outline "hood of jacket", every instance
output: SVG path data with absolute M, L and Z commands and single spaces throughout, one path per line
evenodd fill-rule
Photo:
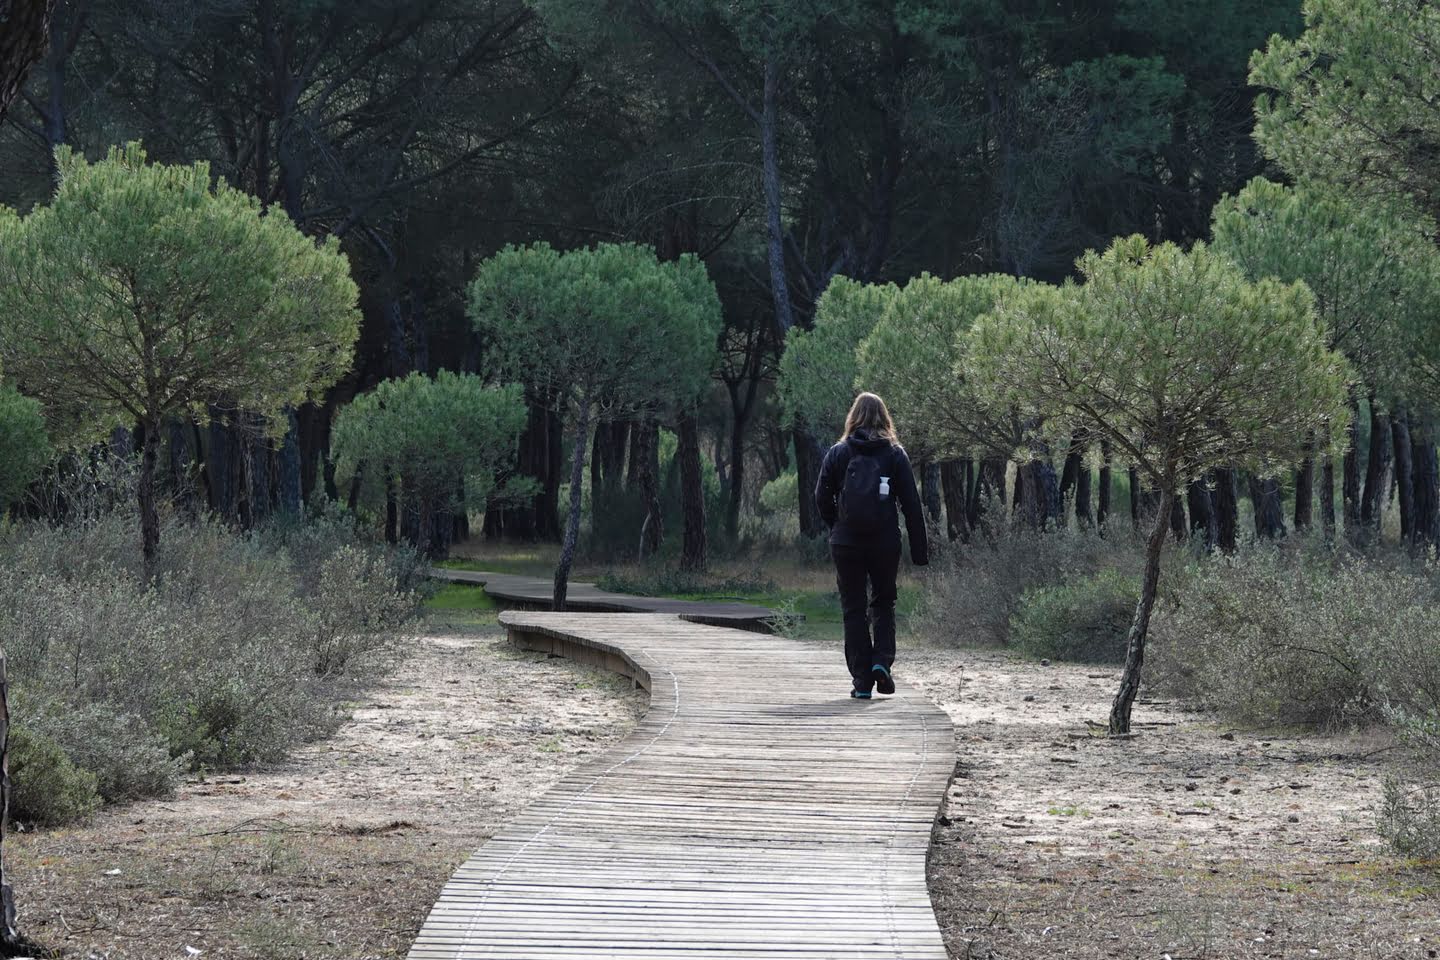
M 862 428 L 857 430 L 846 439 L 846 443 L 853 452 L 865 455 L 873 455 L 887 451 L 893 446 L 892 441 L 886 438 L 876 436 L 866 429 Z

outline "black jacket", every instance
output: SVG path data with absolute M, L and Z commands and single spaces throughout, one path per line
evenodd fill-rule
M 917 565 L 928 564 L 928 544 L 923 510 L 910 462 L 904 448 L 885 439 L 873 437 L 862 430 L 831 447 L 823 459 L 814 496 L 819 512 L 830 530 L 829 542 L 833 545 L 852 546 L 900 547 L 900 539 L 896 503 L 904 513 L 912 562 Z M 888 473 L 892 495 L 885 503 L 893 519 L 880 534 L 862 534 L 848 528 L 838 517 L 838 499 L 852 452 L 891 458 Z

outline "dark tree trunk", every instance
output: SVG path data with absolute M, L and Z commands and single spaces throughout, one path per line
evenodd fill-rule
M 947 522 L 947 532 L 950 540 L 968 541 L 969 526 L 966 507 L 968 495 L 970 460 L 952 460 L 941 463 L 942 488 Z
M 1314 460 L 1308 457 L 1302 461 L 1295 474 L 1294 526 L 1297 532 L 1307 529 L 1311 526 L 1313 513 Z
M 212 406 L 210 414 L 208 454 L 206 460 L 206 471 L 212 496 L 211 509 L 227 524 L 235 523 L 237 516 L 234 475 L 234 456 L 233 431 L 229 429 L 223 413 Z
M 1278 480 L 1274 478 L 1259 479 L 1253 476 L 1250 479 L 1250 494 L 1254 510 L 1255 533 L 1259 538 L 1274 540 L 1285 536 L 1286 532 L 1281 488 Z
M 743 499 L 745 478 L 745 451 L 744 432 L 749 417 L 734 416 L 732 422 L 732 428 L 729 441 L 729 467 L 727 481 L 727 496 L 725 526 L 726 535 L 733 542 L 739 538 L 739 521 Z
M 1017 469 L 1017 484 L 1018 509 L 1023 522 L 1034 530 L 1046 529 L 1058 522 L 1061 515 L 1061 504 L 1057 474 L 1050 462 L 1046 459 L 1036 457 Z
M 682 569 L 689 571 L 704 571 L 707 567 L 707 539 L 705 506 L 698 424 L 693 413 L 685 413 L 678 418 L 677 427 L 678 445 L 676 454 L 679 464 L 683 518 L 683 536 L 681 562 Z
M 552 601 L 552 611 L 565 611 L 569 576 L 575 553 L 580 522 L 581 493 L 591 410 L 591 399 L 586 395 L 579 404 L 574 432 L 570 480 L 569 511 L 567 516 L 561 552 L 555 573 Z
M 645 508 L 645 515 L 640 533 L 640 556 L 654 555 L 659 549 L 664 537 L 663 513 L 659 493 L 658 439 L 658 426 L 652 423 L 636 423 L 632 432 L 640 437 L 638 444 L 632 444 L 630 454 L 638 459 L 631 464 L 631 475 L 641 502 Z
M 1075 485 L 1074 506 L 1074 512 L 1078 529 L 1089 530 L 1094 524 L 1094 517 L 1092 513 L 1092 474 L 1090 465 L 1084 461 L 1083 456 L 1078 468 Z
M 1402 543 L 1411 541 L 1414 521 L 1414 476 L 1412 450 L 1408 413 L 1402 408 L 1397 408 L 1392 414 L 1391 421 L 1395 484 L 1397 490 Z
M 169 458 L 171 483 L 176 500 L 192 518 L 196 511 L 195 487 L 193 466 L 195 458 L 189 442 L 190 431 L 187 424 L 179 419 L 169 421 Z
M 1410 437 L 1413 480 L 1413 525 L 1412 542 L 1432 549 L 1440 544 L 1440 462 L 1438 462 L 1433 423 L 1428 418 L 1416 416 L 1410 420 Z
M 1112 471 L 1111 448 L 1108 440 L 1101 440 L 1101 465 L 1099 470 L 1096 518 L 1097 527 L 1103 531 L 1107 523 L 1111 510 L 1112 484 Z
M 141 463 L 137 486 L 137 497 L 141 524 L 143 571 L 143 582 L 148 586 L 154 578 L 160 535 L 159 519 L 155 486 L 160 443 L 160 424 L 157 419 L 141 425 Z
M 278 453 L 277 503 L 279 511 L 291 515 L 298 515 L 302 506 L 301 464 L 299 442 L 299 422 L 294 410 L 287 408 L 288 429 Z
M 44 56 L 49 42 L 49 30 L 56 4 L 54 0 L 11 0 L 0 9 L 4 14 L 0 31 L 0 119 L 3 119 L 9 107 L 20 94 L 25 78 L 33 64 Z M 4 941 L 7 932 L 0 928 L 0 942 Z
M 1172 534 L 1177 542 L 1183 542 L 1188 538 L 1189 532 L 1185 511 L 1185 507 L 1180 494 L 1176 493 L 1173 497 L 1170 512 L 1170 522 Z
M 971 530 L 979 526 L 987 512 L 989 501 L 994 500 L 1001 504 L 1002 511 L 1005 501 L 1005 479 L 1007 462 L 1004 458 L 991 456 L 981 460 L 976 481 L 972 486 L 968 514 Z
M 1130 511 L 1132 522 L 1132 527 L 1137 533 L 1140 529 L 1140 521 L 1143 493 L 1136 468 L 1132 466 L 1127 468 L 1127 473 L 1130 491 Z
M 1169 510 L 1164 508 L 1178 501 L 1173 489 L 1161 491 L 1159 499 L 1161 506 L 1154 517 L 1146 544 L 1142 587 L 1127 638 L 1127 652 L 1119 690 L 1113 702 L 1107 731 L 1112 735 L 1130 734 L 1132 707 L 1139 691 L 1149 624 L 1156 596 L 1161 557 L 1166 534 L 1170 524 Z
M 1352 395 L 1350 402 L 1351 417 L 1347 432 L 1347 443 L 1342 465 L 1342 491 L 1343 511 L 1346 536 L 1352 538 L 1358 536 L 1360 529 L 1360 477 L 1358 455 L 1358 403 Z
M 1319 511 L 1322 525 L 1327 539 L 1332 537 L 1336 521 L 1335 496 L 1335 474 L 1333 460 L 1328 454 L 1323 457 L 1321 469 L 1319 504 Z
M 941 469 L 939 464 L 934 462 L 927 462 L 921 466 L 920 472 L 921 476 L 922 498 L 926 516 L 930 523 L 937 526 L 942 522 L 943 500 L 941 488 Z
M 393 545 L 399 542 L 399 505 L 393 479 L 387 471 L 385 483 L 385 527 L 384 534 L 386 542 Z
M 1217 535 L 1217 544 L 1222 552 L 1229 554 L 1235 553 L 1238 547 L 1239 511 L 1238 479 L 1234 470 L 1230 468 L 1217 468 L 1212 475 Z
M 1079 490 L 1081 474 L 1089 472 L 1083 458 L 1088 440 L 1085 431 L 1079 430 L 1072 433 L 1059 484 L 1059 496 L 1062 504 L 1061 523 L 1063 527 L 1064 505 L 1067 500 L 1074 499 L 1077 526 L 1089 525 L 1081 521 L 1080 514 L 1082 509 L 1088 514 L 1089 508 L 1088 502 L 1082 507 L 1079 502 Z M 1085 483 L 1088 497 L 1089 478 L 1085 477 Z
M 766 57 L 763 69 L 762 104 L 759 117 L 762 157 L 762 175 L 765 209 L 767 264 L 776 325 L 777 343 L 783 344 L 787 333 L 794 324 L 794 310 L 791 302 L 785 266 L 782 185 L 779 144 L 781 67 L 775 52 Z M 802 507 L 802 530 L 808 537 L 815 534 L 805 530 L 805 512 Z
M 1390 426 L 1388 416 L 1380 411 L 1373 395 L 1369 401 L 1370 415 L 1370 435 L 1367 462 L 1360 511 L 1360 522 L 1377 534 L 1381 525 L 1383 506 L 1383 491 L 1388 483 L 1390 462 Z
M 1204 479 L 1191 481 L 1187 489 L 1187 495 L 1190 517 L 1190 529 L 1193 537 L 1198 537 L 1206 552 L 1214 551 L 1218 538 L 1218 526 L 1212 491 Z
M 803 424 L 798 423 L 792 434 L 796 455 L 796 462 L 800 528 L 802 536 L 813 538 L 824 533 L 825 527 L 815 502 L 814 493 L 819 474 L 819 469 L 823 454 L 816 439 Z

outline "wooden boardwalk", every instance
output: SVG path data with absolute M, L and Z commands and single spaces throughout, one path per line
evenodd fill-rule
M 954 767 L 953 730 L 946 714 L 902 683 L 896 696 L 865 702 L 848 698 L 848 678 L 838 649 L 652 614 L 508 613 L 501 616 L 515 643 L 616 669 L 650 689 L 650 711 L 626 739 L 571 774 L 513 820 L 462 865 L 447 885 L 409 954 L 410 960 L 613 958 L 787 958 L 793 960 L 872 958 L 943 960 L 947 956 L 927 894 L 925 864 L 933 821 Z
M 571 611 L 588 612 L 666 613 L 684 617 L 695 622 L 763 631 L 778 612 L 765 607 L 747 603 L 716 600 L 698 601 L 635 596 L 604 591 L 590 583 L 571 581 L 567 593 L 567 606 Z M 550 609 L 554 583 L 549 578 L 432 567 L 429 576 L 447 581 L 480 585 L 489 596 L 507 606 L 534 609 Z

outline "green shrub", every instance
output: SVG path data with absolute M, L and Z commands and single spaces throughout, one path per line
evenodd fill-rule
M 1009 625 L 1009 643 L 1030 657 L 1095 663 L 1123 662 L 1126 652 L 1126 639 L 1140 591 L 1140 579 L 1109 569 L 1094 575 L 1075 579 L 1058 585 L 1036 587 L 1025 591 Z
M 1312 548 L 1278 549 L 1260 546 L 1233 558 L 1204 559 L 1189 564 L 1175 579 L 1168 604 L 1156 612 L 1155 629 L 1156 678 L 1171 689 L 1197 700 L 1244 724 L 1331 727 L 1362 722 L 1386 722 L 1394 710 L 1421 716 L 1440 710 L 1440 646 L 1433 641 L 1440 632 L 1440 581 L 1434 570 L 1403 558 L 1367 557 Z
M 1125 578 L 1137 576 L 1141 565 L 1140 549 L 1134 541 L 1122 535 L 1101 538 L 1092 532 L 1057 531 L 1040 533 L 1000 524 L 991 540 L 980 536 L 968 544 L 954 544 L 931 565 L 913 622 L 917 632 L 952 643 L 994 645 L 1009 643 L 1011 625 L 1027 592 L 1091 577 L 1103 570 Z
M 62 527 L 21 525 L 0 544 L 0 634 L 6 637 L 14 680 L 38 703 L 59 703 L 75 717 L 44 728 L 78 765 L 91 769 L 108 800 L 154 795 L 171 789 L 176 771 L 167 761 L 213 768 L 281 760 L 296 745 L 331 731 L 342 718 L 337 708 L 352 681 L 383 665 L 395 650 L 396 631 L 418 606 L 418 596 L 407 588 L 418 566 L 407 555 L 364 544 L 345 523 L 322 521 L 311 527 L 271 528 L 243 537 L 214 524 L 166 523 L 154 586 L 141 590 L 133 519 L 117 513 Z M 97 730 L 93 744 L 86 746 L 82 723 L 90 722 Z
M 608 571 L 597 578 L 597 586 L 602 590 L 639 596 L 667 596 L 693 594 L 738 596 L 774 592 L 777 588 L 775 583 L 759 571 L 722 577 L 688 572 L 669 566 L 656 570 L 631 573 Z
M 68 702 L 55 696 L 35 697 L 23 688 L 15 688 L 11 706 L 15 716 L 22 718 L 25 725 L 58 745 L 75 766 L 94 775 L 99 796 L 107 803 L 170 795 L 189 761 L 188 757 L 172 757 L 167 741 L 136 716 L 116 713 L 107 704 L 91 702 Z
M 1440 863 L 1440 782 L 1416 783 L 1392 777 L 1385 780 L 1383 798 L 1378 817 L 1378 831 L 1399 854 L 1419 859 Z
M 56 826 L 82 818 L 98 808 L 100 801 L 95 774 L 76 767 L 57 742 L 22 725 L 11 728 L 9 767 L 13 788 L 10 812 L 14 820 L 39 826 Z

